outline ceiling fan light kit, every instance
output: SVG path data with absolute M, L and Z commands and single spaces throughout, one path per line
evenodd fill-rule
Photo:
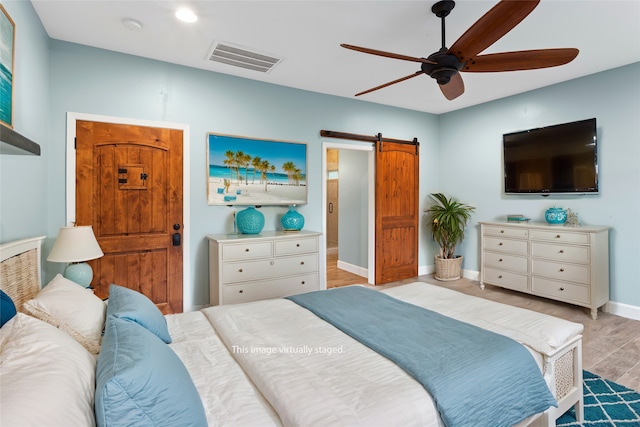
M 425 58 L 420 58 L 346 44 L 340 44 L 345 48 L 379 56 L 421 63 L 420 71 L 356 94 L 358 96 L 378 90 L 423 74 L 430 76 L 436 81 L 445 97 L 451 101 L 464 93 L 464 83 L 459 72 L 500 72 L 538 69 L 559 66 L 571 62 L 579 53 L 578 49 L 572 48 L 531 50 L 478 55 L 509 32 L 531 13 L 541 0 L 522 0 L 518 1 L 502 0 L 472 25 L 449 49 L 445 45 L 445 19 L 455 7 L 454 0 L 441 0 L 434 4 L 430 10 L 441 20 L 441 33 L 442 45 L 441 49 Z

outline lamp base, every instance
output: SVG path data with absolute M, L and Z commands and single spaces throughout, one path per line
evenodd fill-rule
M 84 262 L 74 263 L 67 265 L 63 274 L 64 277 L 84 287 L 89 287 L 91 283 L 93 276 L 92 269 L 90 265 Z

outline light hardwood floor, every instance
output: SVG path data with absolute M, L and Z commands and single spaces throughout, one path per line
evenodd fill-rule
M 583 365 L 584 369 L 633 389 L 640 391 L 640 321 L 617 316 L 599 311 L 597 321 L 591 318 L 588 309 L 487 285 L 484 290 L 480 289 L 479 282 L 465 279 L 449 282 L 442 282 L 434 279 L 432 274 L 409 279 L 371 288 L 381 289 L 417 281 L 425 282 L 472 295 L 544 313 L 575 322 L 584 324 L 583 343 Z M 366 284 L 366 278 L 338 269 L 336 265 L 337 256 L 327 256 L 327 287 L 336 287 L 354 284 Z

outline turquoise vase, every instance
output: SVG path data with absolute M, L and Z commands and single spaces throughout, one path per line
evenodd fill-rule
M 245 209 L 240 211 L 236 215 L 236 221 L 237 227 L 240 232 L 244 234 L 257 234 L 261 232 L 264 226 L 265 220 L 264 215 L 253 206 L 250 206 Z
M 282 216 L 281 221 L 282 226 L 284 231 L 298 231 L 302 229 L 304 225 L 304 216 L 295 210 L 294 207 L 289 207 L 288 211 Z
M 557 207 L 553 207 L 545 210 L 545 219 L 549 224 L 554 225 L 559 225 L 564 224 L 567 218 L 567 213 L 564 209 Z

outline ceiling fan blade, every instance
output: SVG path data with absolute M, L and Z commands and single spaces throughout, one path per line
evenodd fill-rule
M 381 85 L 367 90 L 356 94 L 355 96 L 358 96 L 372 92 L 389 86 L 409 79 L 425 73 L 423 71 L 419 71 L 415 73 L 398 79 Z
M 483 55 L 477 56 L 467 63 L 461 71 L 470 72 L 492 72 L 513 71 L 546 68 L 558 66 L 566 64 L 575 59 L 580 50 L 573 48 L 564 48 L 562 49 L 547 49 L 507 52 Z
M 423 58 L 414 57 L 377 50 L 343 43 L 339 46 L 349 49 L 365 53 L 386 57 L 390 58 L 410 61 L 424 63 L 432 64 L 436 64 L 436 62 Z
M 451 77 L 449 82 L 443 85 L 439 85 L 442 92 L 446 99 L 451 100 L 456 98 L 464 93 L 464 83 L 460 74 L 461 73 L 456 73 Z
M 486 49 L 506 34 L 517 25 L 528 15 L 533 11 L 538 4 L 540 0 L 502 0 L 471 26 L 451 47 L 447 52 L 458 57 L 459 61 L 464 63 Z

